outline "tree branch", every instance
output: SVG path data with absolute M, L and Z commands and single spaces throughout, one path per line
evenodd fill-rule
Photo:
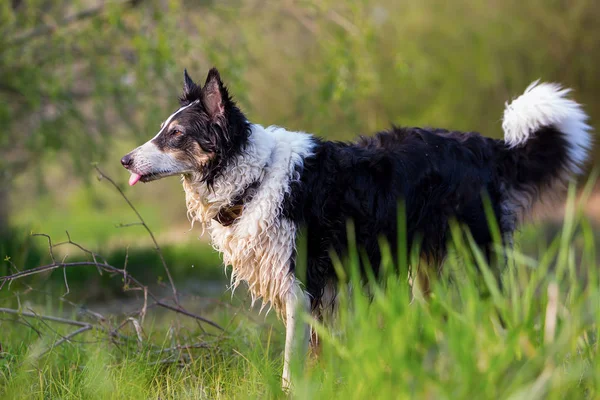
M 147 310 L 154 307 L 160 307 L 193 319 L 201 323 L 205 323 L 224 332 L 224 328 L 209 319 L 185 310 L 178 301 L 177 290 L 161 250 L 152 231 L 148 227 L 141 215 L 113 180 L 96 167 L 101 179 L 108 180 L 139 218 L 139 224 L 145 228 L 152 240 L 171 283 L 175 304 L 160 298 L 149 290 L 147 286 L 130 274 L 127 270 L 129 252 L 126 253 L 123 268 L 118 268 L 108 263 L 106 259 L 98 254 L 73 241 L 70 234 L 66 232 L 68 240 L 63 242 L 54 243 L 48 234 L 32 234 L 32 236 L 42 237 L 46 240 L 51 263 L 26 270 L 21 269 L 8 260 L 14 273 L 4 276 L 0 276 L 0 289 L 18 279 L 62 269 L 64 282 L 67 292 L 59 299 L 67 302 L 73 306 L 80 307 L 64 298 L 70 291 L 67 276 L 67 269 L 76 268 L 93 267 L 97 269 L 101 275 L 104 270 L 111 276 L 117 275 L 122 276 L 125 290 L 143 290 L 143 305 L 134 313 L 129 313 L 126 318 L 119 324 L 113 325 L 110 320 L 100 314 L 86 310 L 86 313 L 94 319 L 86 322 L 66 318 L 36 314 L 33 310 L 23 311 L 21 305 L 19 292 L 14 293 L 18 304 L 17 309 L 5 308 L 0 308 L 0 314 L 10 314 L 20 316 L 19 323 L 26 323 L 40 335 L 42 334 L 25 317 L 34 318 L 60 337 L 54 344 L 44 351 L 40 356 L 47 354 L 54 348 L 72 340 L 76 336 L 93 329 L 104 333 L 118 347 L 136 341 L 139 350 L 142 349 L 143 331 L 142 327 Z M 66 245 L 73 246 L 88 256 L 88 260 L 84 261 L 66 262 L 66 256 L 61 260 L 54 253 L 54 248 Z M 79 328 L 65 336 L 50 326 L 46 321 L 74 326 Z M 132 323 L 136 333 L 136 339 L 118 332 L 128 322 Z M 175 347 L 181 350 L 187 350 L 208 347 L 207 343 L 189 345 L 184 343 Z M 148 346 L 155 350 L 159 347 L 149 342 Z M 26 284 L 28 292 L 37 290 Z M 176 349 L 170 346 L 165 352 L 170 352 Z M 200 327 L 204 333 L 203 327 L 199 323 Z M 184 357 L 178 360 L 183 362 Z
M 82 327 L 91 325 L 89 323 L 57 317 L 41 315 L 31 312 L 13 309 L 5 308 L 0 308 L 0 313 L 12 314 L 15 315 L 24 316 L 46 320 L 59 323 Z

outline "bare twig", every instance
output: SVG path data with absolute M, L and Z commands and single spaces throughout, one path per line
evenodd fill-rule
M 50 236 L 46 234 L 40 233 L 32 233 L 31 236 L 35 237 L 39 236 L 44 237 L 46 238 L 48 242 L 49 254 L 53 263 L 56 263 L 55 257 L 53 251 L 54 247 L 56 247 L 52 244 L 52 240 Z
M 32 325 L 24 317 L 28 317 L 36 319 L 43 323 L 49 329 L 61 338 L 49 348 L 43 352 L 40 356 L 45 354 L 57 346 L 67 341 L 70 342 L 76 336 L 89 330 L 93 329 L 107 333 L 113 339 L 120 339 L 128 342 L 135 341 L 141 344 L 141 327 L 134 322 L 133 324 L 136 331 L 136 338 L 134 339 L 129 336 L 123 335 L 116 331 L 132 319 L 131 317 L 122 322 L 118 328 L 114 329 L 109 329 L 96 323 L 86 322 L 51 316 L 42 315 L 34 312 L 33 310 L 25 311 L 18 309 L 0 308 L 0 313 L 12 314 L 21 317 L 17 322 L 26 325 L 37 333 L 41 337 L 42 333 Z M 80 327 L 77 330 L 65 336 L 61 335 L 58 331 L 49 326 L 45 321 L 47 321 Z M 158 349 L 158 346 L 149 344 L 150 347 Z M 99 319 L 99 322 L 104 322 L 104 320 Z M 92 313 L 95 317 L 98 313 Z M 113 340 L 113 343 L 119 344 Z M 101 316 L 99 318 L 105 318 Z
M 160 258 L 161 262 L 169 280 L 173 294 L 174 301 L 178 306 L 180 305 L 179 301 L 176 287 L 173 280 L 172 276 L 165 260 L 161 249 L 152 231 L 146 223 L 144 219 L 124 193 L 119 186 L 96 165 L 94 167 L 100 176 L 100 178 L 108 181 L 120 194 L 134 212 L 138 218 L 139 222 L 145 229 L 149 235 L 151 239 Z
M 94 327 L 90 324 L 87 325 L 82 327 L 73 332 L 66 336 L 64 336 L 39 355 L 39 357 L 41 357 L 51 351 L 65 342 L 70 342 L 72 338 L 80 334 L 90 330 Z
M 85 248 L 72 240 L 70 235 L 68 231 L 65 231 L 66 234 L 68 239 L 67 241 L 57 243 L 52 246 L 54 248 L 65 245 L 71 245 L 78 248 L 78 249 L 87 254 L 91 256 L 94 261 L 96 262 L 98 258 L 102 260 L 102 261 L 106 263 L 106 259 L 100 255 Z M 40 235 L 38 234 L 34 234 L 34 236 L 36 235 Z
M 0 313 L 12 314 L 14 315 L 31 317 L 36 318 L 42 320 L 46 320 L 50 321 L 69 325 L 82 327 L 90 325 L 89 323 L 63 318 L 51 316 L 40 315 L 36 313 L 32 312 L 24 311 L 16 309 L 0 308 Z
M 61 268 L 71 268 L 85 266 L 91 266 L 100 267 L 107 271 L 114 272 L 127 277 L 128 281 L 132 282 L 140 289 L 146 291 L 148 296 L 153 300 L 156 305 L 176 312 L 206 323 L 220 330 L 224 330 L 221 326 L 205 318 L 192 313 L 178 306 L 176 307 L 164 302 L 156 297 L 153 293 L 148 290 L 146 286 L 133 277 L 124 270 L 105 263 L 98 263 L 86 261 L 80 261 L 82 262 L 60 263 L 50 264 L 23 271 L 7 276 L 0 277 L 0 281 L 2 281 L 1 289 L 4 283 L 8 281 L 12 281 L 21 278 Z
M 70 293 L 70 289 L 68 283 L 66 272 L 66 269 L 63 269 L 63 274 L 66 291 L 61 297 L 65 297 Z M 63 262 L 66 260 L 67 256 L 65 255 L 64 259 L 63 257 Z
M 148 290 L 145 286 L 144 288 L 144 301 L 143 306 L 140 312 L 140 318 L 143 324 L 147 312 L 148 302 Z
M 140 222 L 133 222 L 135 223 L 131 223 L 125 224 L 121 223 L 116 225 L 117 228 L 124 228 L 134 226 L 144 226 L 144 224 Z
M 138 320 L 132 317 L 129 317 L 120 323 L 116 328 L 111 331 L 111 335 L 114 335 L 128 323 L 131 323 L 134 327 L 135 332 L 136 330 L 137 339 L 140 344 L 143 342 L 142 331 L 141 325 L 140 324 Z
M 86 261 L 79 261 L 81 262 L 59 263 L 54 263 L 33 268 L 16 273 L 11 275 L 5 276 L 0 277 L 0 281 L 4 282 L 11 281 L 28 276 L 38 274 L 43 272 L 50 271 L 61 268 L 70 268 L 84 266 L 89 266 L 100 267 L 109 271 L 120 272 L 121 270 L 117 268 L 105 263 L 101 263 Z M 2 285 L 0 285 L 0 289 L 2 289 Z M 134 278 L 129 277 L 130 280 Z
M 121 350 L 121 345 L 136 342 L 139 350 L 143 344 L 143 323 L 148 310 L 155 307 L 160 307 L 195 320 L 204 334 L 211 335 L 204 330 L 202 323 L 206 323 L 224 332 L 223 328 L 215 322 L 184 309 L 179 302 L 177 290 L 161 250 L 154 235 L 137 210 L 113 180 L 96 167 L 101 178 L 109 181 L 136 214 L 139 222 L 122 226 L 140 225 L 144 227 L 152 240 L 170 282 L 173 295 L 173 302 L 160 298 L 150 291 L 148 287 L 129 273 L 127 269 L 129 257 L 128 248 L 126 253 L 123 268 L 114 267 L 103 257 L 73 241 L 68 231 L 66 233 L 68 241 L 54 243 L 48 234 L 32 234 L 32 236 L 41 236 L 47 240 L 51 263 L 26 270 L 20 269 L 8 259 L 14 273 L 0 277 L 0 291 L 8 281 L 9 284 L 18 279 L 62 269 L 66 292 L 59 299 L 66 302 L 92 318 L 85 322 L 72 319 L 37 314 L 33 309 L 23 310 L 19 292 L 14 293 L 18 308 L 0 308 L 0 313 L 15 315 L 19 317 L 15 322 L 25 324 L 39 335 L 43 332 L 34 327 L 26 318 L 35 318 L 49 330 L 61 337 L 39 356 L 46 354 L 56 347 L 66 342 L 74 342 L 73 338 L 92 329 L 106 334 L 109 340 Z M 71 292 L 67 277 L 67 269 L 93 267 L 100 273 L 106 272 L 111 276 L 118 275 L 123 277 L 123 289 L 127 291 L 134 290 L 143 291 L 143 305 L 137 312 L 128 314 L 125 320 L 115 326 L 101 314 L 86 309 L 66 299 L 65 296 Z M 67 245 L 74 246 L 89 257 L 86 261 L 66 262 L 67 255 L 60 260 L 54 254 L 54 248 Z M 187 350 L 209 347 L 208 343 L 182 344 L 172 342 L 172 347 L 162 350 L 163 353 Z M 76 330 L 64 336 L 46 321 L 74 326 Z M 192 354 L 181 354 L 173 360 L 172 355 L 158 363 L 178 362 L 182 363 L 193 360 Z M 118 331 L 127 323 L 131 323 L 136 333 L 136 337 L 126 336 Z M 26 292 L 34 291 L 50 295 L 50 293 L 35 289 L 25 282 Z M 151 343 L 145 345 L 156 350 L 161 348 Z
M 82 246 L 72 241 L 70 235 L 68 231 L 65 231 L 66 235 L 67 235 L 68 241 L 57 244 L 55 247 L 59 245 L 68 244 L 72 245 L 78 248 L 82 251 L 92 256 L 93 262 L 97 262 L 97 257 L 101 258 L 104 263 L 107 263 L 106 259 L 87 249 L 86 249 Z M 101 276 L 102 272 L 98 267 L 98 271 Z
M 97 312 L 80 306 L 74 303 L 70 302 L 67 302 L 74 307 L 76 307 L 78 314 L 83 314 L 88 316 L 94 318 L 97 322 L 102 323 L 107 321 L 106 317 L 105 317 L 101 314 Z M 66 299 L 65 298 L 61 298 L 61 300 L 65 301 Z
M 158 300 L 155 300 L 155 304 L 163 308 L 168 309 L 195 319 L 206 323 L 220 330 L 224 331 L 224 329 L 219 325 L 203 317 L 196 315 L 185 310 L 181 308 L 178 308 Z
M 25 326 L 33 330 L 38 336 L 40 338 L 42 337 L 42 333 L 30 323 L 27 319 L 21 318 L 19 318 L 19 319 L 12 321 Z M 9 319 L 5 318 L 0 318 L 1 321 L 10 321 Z

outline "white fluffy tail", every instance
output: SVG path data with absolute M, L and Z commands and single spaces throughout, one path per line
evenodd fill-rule
M 536 80 L 527 88 L 523 94 L 511 102 L 506 104 L 502 125 L 505 135 L 505 143 L 511 148 L 523 146 L 532 137 L 543 128 L 552 127 L 561 132 L 567 144 L 566 155 L 568 172 L 572 174 L 578 174 L 582 172 L 582 166 L 586 162 L 592 143 L 590 132 L 591 128 L 587 123 L 588 117 L 579 104 L 565 96 L 571 92 L 571 89 L 563 88 L 557 83 L 540 83 Z

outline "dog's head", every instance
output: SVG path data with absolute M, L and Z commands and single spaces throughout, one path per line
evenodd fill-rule
M 184 92 L 180 99 L 180 108 L 172 114 L 163 122 L 159 131 L 154 138 L 124 156 L 121 160 L 122 165 L 132 173 L 128 184 L 133 185 L 139 181 L 146 182 L 174 175 L 193 175 L 210 185 L 232 159 L 242 151 L 248 140 L 250 129 L 246 118 L 231 99 L 226 88 L 222 82 L 218 71 L 214 68 L 209 71 L 204 87 L 195 84 L 185 70 L 184 72 Z

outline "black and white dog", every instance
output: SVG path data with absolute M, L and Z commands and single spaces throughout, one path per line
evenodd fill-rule
M 366 252 L 374 270 L 380 263 L 380 237 L 396 244 L 398 200 L 404 201 L 408 244 L 419 236 L 422 256 L 431 264 L 440 266 L 446 254 L 450 220 L 457 220 L 469 228 L 478 244 L 485 249 L 492 241 L 482 201 L 482 192 L 489 198 L 505 240 L 510 244 L 512 232 L 538 199 L 549 193 L 563 189 L 573 175 L 580 173 L 591 145 L 587 117 L 580 105 L 565 96 L 570 92 L 556 84 L 533 82 L 522 95 L 506 106 L 503 120 L 504 140 L 485 138 L 476 133 L 461 133 L 440 129 L 396 128 L 348 143 L 326 141 L 309 134 L 250 123 L 231 98 L 216 69 L 211 69 L 203 87 L 194 83 L 185 71 L 180 108 L 167 118 L 154 138 L 126 155 L 120 162 L 131 172 L 129 185 L 182 174 L 189 219 L 201 223 L 210 233 L 214 247 L 223 254 L 225 264 L 232 266 L 232 286 L 246 282 L 254 300 L 259 299 L 275 308 L 287 324 L 283 384 L 290 384 L 289 360 L 296 343 L 307 344 L 309 328 L 300 329 L 304 337 L 294 338 L 299 306 L 319 318 L 335 306 L 336 274 L 329 256 L 331 250 L 343 255 L 347 247 L 347 220 L 353 220 L 357 244 Z M 307 254 L 306 276 L 300 280 L 295 267 L 296 241 L 301 229 L 306 232 Z

